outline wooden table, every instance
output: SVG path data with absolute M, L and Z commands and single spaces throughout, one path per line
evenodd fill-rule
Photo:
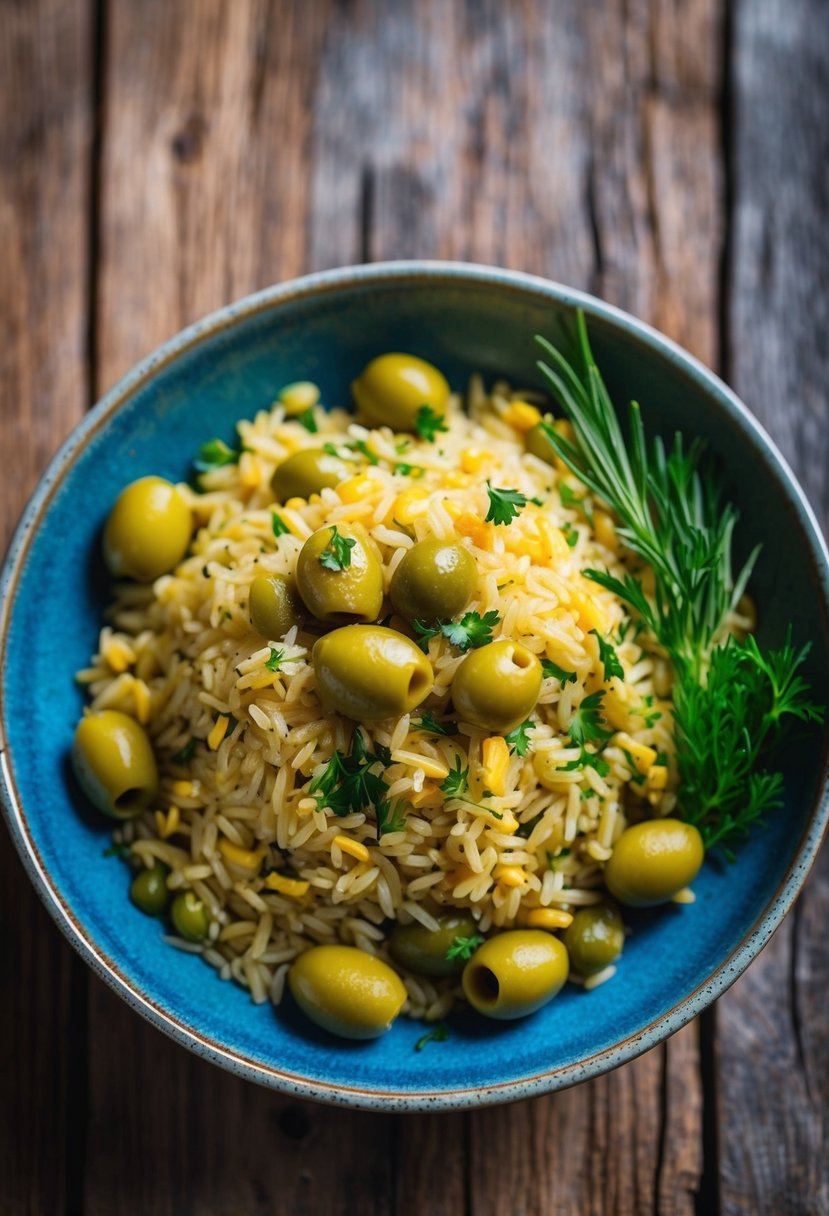
M 4 458 L 0 522 L 5 539 L 46 460 L 83 411 L 136 360 L 194 318 L 247 292 L 309 270 L 365 260 L 417 256 L 474 260 L 521 268 L 587 288 L 659 326 L 723 373 L 775 436 L 825 521 L 829 520 L 827 397 L 829 359 L 829 10 L 821 0 L 457 0 L 0 0 L 0 423 Z M 712 1011 L 640 1060 L 569 1092 L 476 1113 L 393 1118 L 299 1103 L 233 1079 L 175 1046 L 132 1013 L 79 962 L 43 911 L 1 832 L 0 901 L 5 961 L 0 996 L 0 1209 L 1 1213 L 404 1214 L 815 1214 L 829 1212 L 828 1093 L 829 864 L 825 853 L 796 908 L 759 960 Z

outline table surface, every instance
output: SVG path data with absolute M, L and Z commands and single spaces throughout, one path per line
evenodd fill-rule
M 317 0 L 0 0 L 0 446 L 7 455 L 0 490 L 0 528 L 4 542 L 47 459 L 89 405 L 135 361 L 191 320 L 240 295 L 305 271 L 360 261 L 404 257 L 458 258 L 521 268 L 594 292 L 650 321 L 723 373 L 776 438 L 825 524 L 829 521 L 827 386 L 829 379 L 829 20 L 822 0 Z M 0 912 L 6 961 L 0 981 L 0 1209 L 3 1213 L 300 1214 L 691 1214 L 826 1213 L 829 1209 L 829 1029 L 825 993 L 829 964 L 829 864 L 825 851 L 799 903 L 763 954 L 712 1011 L 632 1064 L 565 1093 L 467 1114 L 390 1117 L 308 1105 L 243 1083 L 196 1059 L 144 1023 L 87 971 L 52 925 L 0 832 Z

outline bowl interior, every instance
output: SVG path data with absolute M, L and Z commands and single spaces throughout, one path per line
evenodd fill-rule
M 104 856 L 110 825 L 87 811 L 68 780 L 67 755 L 84 699 L 72 677 L 94 650 L 108 589 L 99 558 L 100 529 L 122 485 L 147 473 L 186 479 L 196 447 L 213 435 L 232 440 L 235 420 L 269 405 L 283 383 L 314 379 L 328 404 L 347 402 L 349 383 L 369 358 L 390 348 L 414 352 L 438 364 L 457 388 L 475 371 L 537 386 L 535 332 L 557 337 L 571 319 L 574 297 L 559 289 L 487 274 L 398 271 L 385 274 L 347 276 L 312 291 L 286 294 L 232 311 L 133 381 L 116 412 L 102 412 L 55 479 L 12 581 L 2 681 L 2 710 L 9 780 L 25 818 L 26 832 L 69 919 L 134 992 L 164 1013 L 203 1050 L 217 1047 L 277 1082 L 320 1097 L 370 1104 L 412 1099 L 455 1106 L 524 1082 L 546 1088 L 610 1063 L 595 1058 L 622 1044 L 624 1055 L 655 1041 L 668 1013 L 696 992 L 683 1017 L 706 1001 L 705 984 L 753 930 L 788 876 L 824 783 L 824 756 L 814 737 L 786 749 L 786 806 L 750 838 L 734 865 L 707 864 L 696 884 L 696 904 L 638 915 L 615 980 L 587 995 L 570 985 L 550 1006 L 526 1021 L 501 1025 L 464 1017 L 453 1020 L 448 1041 L 413 1050 L 425 1028 L 402 1018 L 385 1038 L 369 1045 L 349 1045 L 312 1030 L 287 1008 L 253 1007 L 244 991 L 219 980 L 212 969 L 162 943 L 160 925 L 139 913 L 127 899 L 128 870 L 117 858 Z M 716 382 L 637 326 L 595 303 L 587 308 L 595 352 L 617 399 L 638 398 L 648 429 L 704 436 L 720 461 L 725 492 L 741 506 L 740 547 L 765 546 L 753 585 L 764 640 L 779 643 L 790 620 L 799 641 L 813 641 L 808 674 L 825 700 L 829 681 L 825 571 L 815 533 L 772 453 Z

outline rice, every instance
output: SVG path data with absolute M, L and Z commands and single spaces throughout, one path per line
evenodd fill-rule
M 455 397 L 446 416 L 449 428 L 432 442 L 361 427 L 343 410 L 317 414 L 318 433 L 311 434 L 279 404 L 238 425 L 242 457 L 202 477 L 203 494 L 181 485 L 198 524 L 189 557 L 150 587 L 120 586 L 90 665 L 77 676 L 88 688 L 91 709 L 116 708 L 137 716 L 152 736 L 162 776 L 159 805 L 118 831 L 135 865 L 167 864 L 170 890 L 192 889 L 207 905 L 212 929 L 204 946 L 166 937 L 176 948 L 200 953 L 219 975 L 247 987 L 254 1001 L 280 1002 L 290 961 L 311 944 L 340 941 L 389 959 L 384 942 L 390 920 L 437 928 L 436 916 L 448 909 L 467 909 L 482 931 L 524 924 L 531 909 L 575 910 L 600 900 L 602 869 L 634 806 L 664 815 L 674 803 L 669 680 L 661 657 L 631 627 L 621 603 L 581 574 L 592 566 L 622 576 L 625 566 L 609 516 L 578 501 L 583 488 L 564 471 L 525 452 L 521 431 L 510 424 L 517 395 L 501 384 L 487 396 L 476 377 L 465 410 Z M 250 626 L 247 603 L 251 581 L 262 573 L 290 575 L 304 541 L 323 525 L 361 523 L 377 548 L 386 586 L 410 545 L 429 536 L 463 538 L 479 569 L 478 589 L 467 610 L 499 614 L 493 638 L 510 637 L 571 675 L 545 678 L 523 756 L 513 750 L 497 789 L 488 792 L 483 760 L 488 731 L 460 722 L 458 734 L 444 738 L 417 728 L 422 711 L 446 715 L 451 682 L 463 656 L 443 635 L 428 642 L 436 687 L 418 711 L 394 721 L 359 727 L 370 750 L 380 743 L 392 757 L 382 777 L 405 811 L 405 822 L 380 837 L 371 809 L 337 817 L 307 790 L 337 751 L 348 751 L 355 724 L 321 710 L 310 657 L 316 634 L 301 628 L 266 646 Z M 278 463 L 296 450 L 330 443 L 355 465 L 355 476 L 335 489 L 275 507 L 269 481 Z M 603 712 L 613 732 L 600 766 L 581 765 L 568 730 L 583 698 L 604 688 Z M 435 1021 L 448 1013 L 458 992 L 452 981 L 427 981 L 392 964 L 404 977 L 410 1014 Z M 507 527 L 487 523 L 487 483 L 518 490 L 530 501 Z M 605 682 L 593 630 L 612 640 L 625 675 Z M 446 799 L 440 783 L 457 763 L 469 770 L 467 799 Z M 651 781 L 651 770 L 668 766 L 668 781 Z M 267 666 L 275 649 L 281 652 L 278 671 Z M 612 978 L 612 967 L 584 986 Z

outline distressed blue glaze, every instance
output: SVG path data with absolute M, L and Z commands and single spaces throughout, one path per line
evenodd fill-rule
M 141 915 L 127 900 L 128 872 L 119 861 L 102 857 L 110 825 L 88 811 L 72 787 L 65 761 L 83 700 L 71 677 L 94 649 L 107 586 L 98 558 L 100 528 L 122 485 L 146 473 L 185 478 L 194 449 L 213 434 L 232 439 L 234 421 L 270 404 L 282 383 L 307 378 L 320 383 L 327 403 L 346 402 L 349 382 L 371 356 L 391 348 L 412 351 L 438 364 L 459 388 L 473 369 L 536 385 L 534 332 L 556 337 L 578 303 L 586 309 L 597 356 L 618 399 L 637 396 L 649 428 L 703 435 L 721 459 L 725 489 L 743 508 L 742 545 L 763 541 L 765 549 L 754 584 L 764 640 L 778 642 L 791 618 L 798 638 L 814 641 L 809 673 L 823 698 L 829 700 L 829 630 L 827 626 L 827 555 L 813 516 L 776 448 L 725 386 L 703 367 L 655 332 L 601 302 L 539 279 L 487 268 L 435 263 L 396 263 L 325 273 L 267 291 L 223 310 L 175 338 L 127 377 L 86 419 L 52 462 L 24 516 L 4 568 L 0 702 L 3 794 L 7 821 L 23 860 L 48 908 L 80 953 L 128 1002 L 188 1047 L 251 1079 L 323 1100 L 391 1109 L 449 1108 L 519 1097 L 573 1083 L 632 1057 L 679 1027 L 727 987 L 767 940 L 795 897 L 816 852 L 827 817 L 825 748 L 814 738 L 789 753 L 786 807 L 748 841 L 735 866 L 705 865 L 692 906 L 638 914 L 615 981 L 587 995 L 569 986 L 552 1004 L 529 1020 L 511 1024 L 484 1023 L 468 1015 L 453 1020 L 449 1041 L 413 1051 L 423 1028 L 402 1018 L 387 1037 L 368 1045 L 343 1044 L 309 1028 L 291 1009 L 254 1008 L 245 994 L 195 959 L 163 946 L 159 924 Z

